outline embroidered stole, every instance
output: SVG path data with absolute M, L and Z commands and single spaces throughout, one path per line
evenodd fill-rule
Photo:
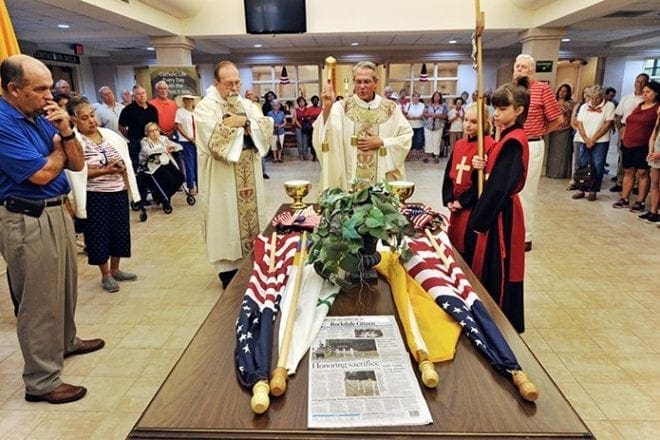
M 238 221 L 242 255 L 245 256 L 252 251 L 254 243 L 254 238 L 260 233 L 259 222 L 259 216 L 257 200 L 256 179 L 254 165 L 255 155 L 258 153 L 253 149 L 244 149 L 240 155 L 239 161 L 234 164 L 234 173 L 235 179 L 237 207 L 236 211 L 239 221 Z

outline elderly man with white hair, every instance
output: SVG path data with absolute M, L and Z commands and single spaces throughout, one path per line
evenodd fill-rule
M 164 80 L 160 80 L 155 85 L 155 97 L 148 102 L 156 108 L 158 113 L 158 123 L 163 134 L 164 134 L 168 137 L 174 133 L 175 127 L 175 118 L 178 107 L 175 101 L 169 98 L 169 85 Z
M 118 124 L 120 112 L 124 109 L 124 105 L 116 101 L 115 96 L 112 90 L 109 86 L 102 86 L 98 92 L 101 98 L 102 102 L 95 105 L 96 116 L 98 117 L 99 126 L 110 129 L 116 133 L 120 133 Z
M 525 248 L 528 252 L 532 247 L 532 232 L 535 215 L 535 209 L 538 185 L 540 179 L 545 149 L 544 135 L 552 131 L 560 125 L 562 120 L 562 113 L 554 93 L 548 84 L 535 80 L 536 66 L 534 58 L 527 54 L 520 54 L 516 59 L 513 71 L 514 80 L 522 76 L 527 76 L 530 80 L 530 102 L 528 115 L 523 128 L 528 138 L 529 152 L 529 161 L 525 185 L 519 195 L 523 206 L 525 226 Z
M 240 96 L 241 80 L 238 68 L 231 61 L 221 61 L 214 67 L 214 84 L 207 88 L 205 97 L 199 102 L 194 111 L 197 133 L 195 138 L 198 153 L 199 191 L 199 203 L 203 216 L 203 232 L 207 246 L 208 262 L 215 265 L 223 288 L 229 284 L 243 258 L 251 253 L 255 236 L 259 234 L 265 224 L 265 195 L 262 176 L 261 159 L 268 152 L 273 131 L 273 119 L 264 116 L 254 103 Z
M 386 179 L 388 181 L 405 179 L 405 160 L 411 147 L 413 129 L 400 108 L 396 103 L 377 94 L 379 76 L 377 67 L 373 62 L 364 61 L 353 66 L 353 80 L 354 94 L 340 101 L 335 102 L 335 92 L 330 83 L 322 92 L 323 106 L 323 113 L 315 120 L 312 141 L 317 152 L 323 151 L 322 144 L 328 143 L 328 149 L 319 156 L 322 168 L 320 190 L 338 187 L 348 191 L 355 184 L 360 188 Z

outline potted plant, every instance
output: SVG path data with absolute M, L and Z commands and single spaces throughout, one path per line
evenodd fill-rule
M 321 219 L 319 224 L 312 234 L 312 245 L 310 249 L 308 262 L 314 265 L 315 270 L 323 277 L 343 288 L 351 289 L 359 282 L 375 280 L 377 276 L 373 268 L 380 260 L 380 256 L 376 250 L 378 240 L 400 254 L 405 261 L 409 258 L 410 252 L 404 240 L 404 234 L 415 232 L 407 219 L 399 212 L 399 197 L 392 192 L 387 183 L 381 183 L 353 192 L 348 192 L 338 188 L 325 190 L 320 197 Z

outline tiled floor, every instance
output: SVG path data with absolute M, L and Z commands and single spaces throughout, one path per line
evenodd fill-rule
M 564 181 L 542 178 L 533 252 L 527 254 L 526 290 L 527 328 L 524 338 L 598 439 L 660 439 L 660 270 L 660 229 L 636 220 L 634 213 L 609 207 L 616 197 L 605 189 L 597 202 L 571 200 Z M 64 380 L 89 387 L 88 395 L 79 402 L 59 406 L 24 402 L 21 375 L 23 361 L 16 340 L 15 325 L 5 281 L 0 282 L 0 439 L 124 439 L 222 291 L 212 267 L 205 262 L 198 208 L 188 206 L 179 194 L 171 216 L 152 208 L 146 223 L 139 223 L 135 214 L 132 223 L 134 258 L 124 261 L 123 268 L 140 274 L 138 282 L 122 284 L 121 292 L 109 295 L 101 290 L 97 269 L 89 266 L 81 255 L 77 321 L 81 337 L 105 337 L 108 346 L 100 352 L 65 360 Z M 282 164 L 268 164 L 268 216 L 287 199 L 281 188 L 286 179 L 310 179 L 316 187 L 319 163 L 297 161 L 290 154 Z M 438 165 L 412 162 L 407 165 L 408 178 L 418 184 L 413 200 L 440 208 L 440 188 L 444 161 Z M 315 187 L 306 201 L 316 199 Z

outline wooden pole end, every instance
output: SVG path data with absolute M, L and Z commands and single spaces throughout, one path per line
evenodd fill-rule
M 434 364 L 430 361 L 426 360 L 419 363 L 419 369 L 421 373 L 422 377 L 422 381 L 426 387 L 431 388 L 436 388 L 439 383 L 439 375 L 435 369 Z
M 287 381 L 288 377 L 287 370 L 283 367 L 278 367 L 273 370 L 271 377 L 270 384 L 270 392 L 275 396 L 280 396 L 284 394 L 286 390 L 287 386 Z
M 530 401 L 536 401 L 540 394 L 538 387 L 530 380 L 526 373 L 521 370 L 517 370 L 512 373 L 513 380 L 518 389 L 520 394 L 525 400 Z
M 253 395 L 250 402 L 253 412 L 257 414 L 263 414 L 269 407 L 270 402 L 269 395 L 270 389 L 268 381 L 263 380 L 258 382 L 254 385 L 252 389 Z

